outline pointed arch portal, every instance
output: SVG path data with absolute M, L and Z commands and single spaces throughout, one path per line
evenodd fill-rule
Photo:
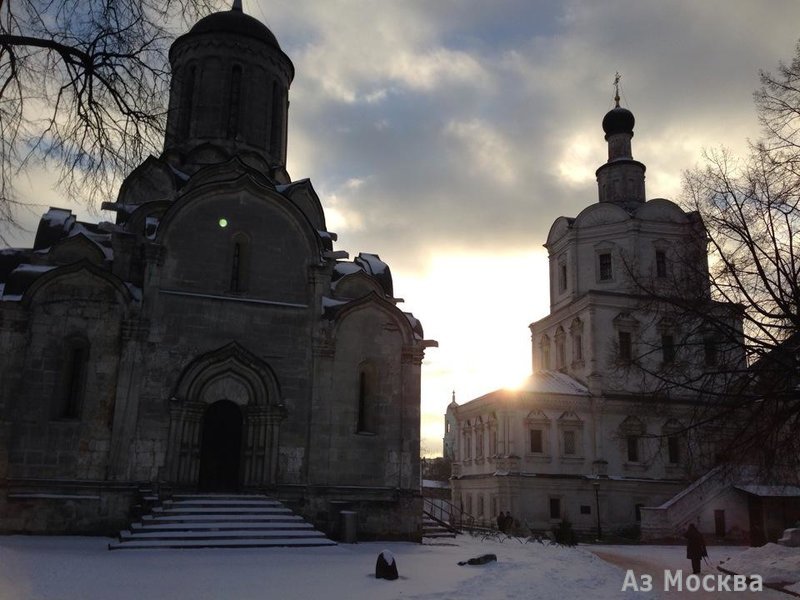
M 197 488 L 207 491 L 227 491 L 268 487 L 276 482 L 280 423 L 286 415 L 275 374 L 269 366 L 235 342 L 222 348 L 199 357 L 190 363 L 182 373 L 170 403 L 170 425 L 166 469 L 169 482 L 180 487 Z

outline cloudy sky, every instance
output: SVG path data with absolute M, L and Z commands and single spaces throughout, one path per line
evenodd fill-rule
M 546 257 L 542 244 L 552 221 L 561 215 L 573 216 L 597 198 L 594 171 L 607 157 L 600 120 L 613 105 L 614 72 L 622 73 L 622 104 L 636 115 L 633 156 L 647 165 L 647 196 L 679 199 L 682 171 L 700 163 L 703 149 L 723 145 L 741 153 L 759 133 L 752 100 L 760 69 L 774 69 L 780 59 L 791 60 L 800 32 L 800 3 L 795 0 L 607 0 L 601 1 L 489 0 L 244 0 L 244 11 L 267 23 L 295 65 L 296 75 L 290 92 L 289 171 L 294 179 L 310 177 L 326 208 L 329 229 L 339 234 L 338 250 L 376 252 L 393 268 L 396 294 L 424 325 L 427 337 L 439 340 L 440 348 L 428 350 L 423 369 L 423 448 L 431 455 L 441 454 L 442 416 L 454 389 L 459 403 L 520 380 L 530 371 L 529 323 L 548 313 Z M 57 197 L 39 192 L 37 202 L 59 204 Z

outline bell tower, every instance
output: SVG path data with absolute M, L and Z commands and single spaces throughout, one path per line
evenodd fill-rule
M 173 43 L 169 55 L 172 72 L 172 83 L 164 149 L 165 159 L 188 173 L 206 164 L 226 160 L 235 155 L 264 171 L 278 182 L 289 181 L 285 170 L 287 146 L 288 93 L 294 74 L 294 67 L 290 59 L 281 49 L 273 33 L 262 23 L 242 11 L 241 0 L 235 0 L 231 10 L 211 14 L 197 22 L 191 30 Z
M 624 208 L 637 206 L 645 202 L 645 165 L 633 159 L 631 145 L 635 120 L 634 115 L 627 109 L 620 107 L 619 84 L 620 77 L 617 73 L 615 80 L 615 107 L 604 116 L 602 124 L 608 146 L 608 161 L 596 170 L 596 174 L 600 202 L 612 202 L 620 205 Z

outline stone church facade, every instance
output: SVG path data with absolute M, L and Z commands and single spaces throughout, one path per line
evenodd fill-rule
M 638 531 L 648 507 L 658 507 L 677 495 L 710 468 L 709 458 L 687 432 L 697 408 L 697 398 L 686 392 L 659 388 L 659 374 L 681 372 L 688 380 L 724 362 L 743 361 L 740 345 L 721 344 L 712 331 L 696 330 L 674 318 L 643 290 L 660 290 L 664 295 L 683 294 L 722 312 L 729 308 L 711 300 L 704 230 L 700 217 L 663 198 L 645 199 L 645 165 L 633 158 L 631 144 L 635 117 L 618 103 L 602 120 L 609 159 L 597 169 L 598 200 L 573 218 L 558 217 L 548 233 L 550 314 L 530 325 L 532 345 L 532 374 L 520 389 L 496 391 L 447 409 L 450 435 L 444 445 L 455 448 L 452 500 L 480 523 L 491 525 L 499 511 L 510 511 L 525 530 L 548 530 L 567 519 L 577 531 L 595 536 Z M 693 520 L 714 532 L 713 511 L 727 511 L 728 520 L 721 537 L 742 535 L 741 509 L 715 493 L 692 497 L 670 527 L 660 529 L 657 536 L 669 537 Z M 644 390 L 659 390 L 661 394 L 647 394 Z
M 366 538 L 420 539 L 422 507 L 419 485 L 420 367 L 427 342 L 417 319 L 398 308 L 389 267 L 375 254 L 361 253 L 352 260 L 332 247 L 337 235 L 328 231 L 320 201 L 309 179 L 292 181 L 286 170 L 288 92 L 295 69 L 270 30 L 235 4 L 233 10 L 209 15 L 175 41 L 169 54 L 173 76 L 164 152 L 148 158 L 123 181 L 117 200 L 102 207 L 117 214 L 115 223 L 80 223 L 70 211 L 52 207 L 41 219 L 32 248 L 0 250 L 0 530 L 22 532 L 113 532 L 125 526 L 142 488 L 165 497 L 177 491 L 259 491 L 275 495 L 326 532 L 335 528 L 340 509 L 357 510 L 359 532 Z

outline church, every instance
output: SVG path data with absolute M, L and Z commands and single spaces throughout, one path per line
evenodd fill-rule
M 286 169 L 289 91 L 295 68 L 268 27 L 244 13 L 238 0 L 231 10 L 207 15 L 173 43 L 169 52 L 172 80 L 163 153 L 148 158 L 123 181 L 116 200 L 101 207 L 116 214 L 114 222 L 81 222 L 71 211 L 54 207 L 42 216 L 31 248 L 0 250 L 0 531 L 39 533 L 114 533 L 124 527 L 144 491 L 163 499 L 180 492 L 259 492 L 279 499 L 322 531 L 331 531 L 341 510 L 356 511 L 361 538 L 420 540 L 422 509 L 419 464 L 420 428 L 420 366 L 427 346 L 419 320 L 398 307 L 389 266 L 372 252 L 353 257 L 334 249 L 336 234 L 328 230 L 321 202 L 308 179 L 292 180 Z
M 693 427 L 701 401 L 684 387 L 667 385 L 680 377 L 687 381 L 710 377 L 721 364 L 744 366 L 742 344 L 682 320 L 653 298 L 670 296 L 703 303 L 729 322 L 728 331 L 741 331 L 741 320 L 729 306 L 711 299 L 705 233 L 701 217 L 664 198 L 645 198 L 645 165 L 633 158 L 634 115 L 619 105 L 618 93 L 615 106 L 601 120 L 608 147 L 608 160 L 597 169 L 598 200 L 574 217 L 557 217 L 545 242 L 549 261 L 549 314 L 531 324 L 532 374 L 519 389 L 498 390 L 459 405 L 454 399 L 445 412 L 445 453 L 453 456 L 452 502 L 477 524 L 491 526 L 500 512 L 510 512 L 522 533 L 549 531 L 567 520 L 574 531 L 588 537 L 618 536 L 648 539 L 678 538 L 690 522 L 719 539 L 773 538 L 782 528 L 777 518 L 782 500 L 769 487 L 729 481 L 714 465 L 713 448 Z

